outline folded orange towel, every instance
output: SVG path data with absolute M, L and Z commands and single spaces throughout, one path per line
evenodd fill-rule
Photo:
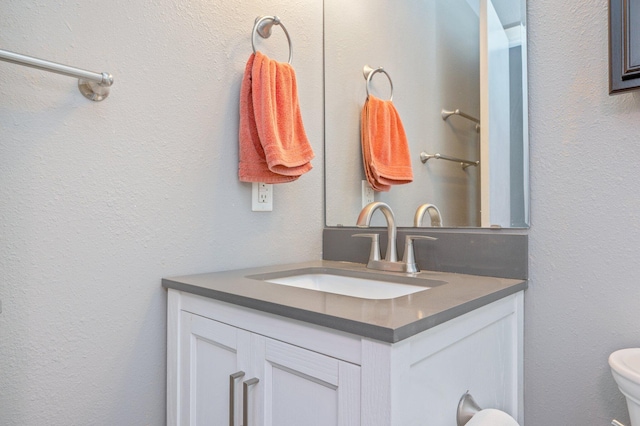
M 258 51 L 253 64 L 253 101 L 256 124 L 267 162 L 271 171 L 281 174 L 298 176 L 309 171 L 312 167 L 310 161 L 315 157 L 306 135 L 298 102 L 296 76 L 291 64 L 278 62 L 270 59 Z
M 405 132 L 399 114 L 391 101 L 385 101 L 370 95 L 366 101 L 362 112 L 361 137 L 364 167 L 368 182 L 377 191 L 388 191 L 392 185 L 409 183 L 413 181 L 413 176 L 409 148 Z
M 310 161 L 314 154 L 305 133 L 298 102 L 295 72 L 290 65 L 272 60 L 259 52 L 251 56 L 247 63 L 241 89 L 240 101 L 239 166 L 239 177 L 241 181 L 273 183 L 289 182 L 295 179 L 312 169 Z
M 285 176 L 270 171 L 265 156 L 264 150 L 260 141 L 254 115 L 254 111 L 252 95 L 252 71 L 255 55 L 252 54 L 246 64 L 245 71 L 241 85 L 240 98 L 239 148 L 239 180 L 245 182 L 284 183 L 296 180 L 300 176 Z
M 383 191 L 388 192 L 391 188 L 391 186 L 387 184 L 380 184 L 375 177 L 371 169 L 371 162 L 372 162 L 370 146 L 368 107 L 368 100 L 367 100 L 362 110 L 361 117 L 361 139 L 363 162 L 366 178 L 370 186 L 376 191 Z

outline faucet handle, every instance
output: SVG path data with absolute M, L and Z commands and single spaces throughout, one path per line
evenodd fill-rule
M 413 244 L 413 240 L 417 239 L 432 240 L 437 240 L 437 238 L 424 235 L 406 235 L 405 240 L 405 245 L 403 257 L 403 262 L 406 266 L 406 273 L 415 273 L 420 272 L 415 261 L 415 256 Z
M 360 237 L 371 238 L 371 247 L 370 252 L 369 261 L 378 261 L 381 259 L 379 241 L 379 234 L 375 233 L 361 233 L 359 234 L 353 234 L 352 237 Z

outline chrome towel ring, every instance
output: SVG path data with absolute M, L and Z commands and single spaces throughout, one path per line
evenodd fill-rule
M 366 88 L 367 98 L 370 94 L 370 88 L 369 88 L 371 80 L 374 74 L 379 73 L 384 73 L 387 77 L 389 81 L 391 90 L 391 94 L 389 100 L 392 101 L 393 97 L 393 83 L 390 76 L 386 70 L 382 67 L 374 69 L 367 65 L 363 66 L 363 73 L 366 80 Z
M 288 32 L 278 16 L 260 16 L 256 18 L 252 33 L 251 41 L 254 55 L 256 53 L 255 42 L 255 36 L 257 32 L 262 38 L 268 38 L 271 36 L 271 32 L 273 25 L 279 25 L 284 32 L 288 41 L 289 51 L 289 56 L 288 63 L 291 64 L 292 60 L 292 44 L 291 39 Z

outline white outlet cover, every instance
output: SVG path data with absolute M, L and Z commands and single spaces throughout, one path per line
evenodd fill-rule
M 270 184 L 254 182 L 252 184 L 252 211 L 262 212 L 273 211 L 273 184 Z
M 373 189 L 369 184 L 367 180 L 362 180 L 361 190 L 362 198 L 362 206 L 363 208 L 367 205 L 375 201 L 375 193 Z

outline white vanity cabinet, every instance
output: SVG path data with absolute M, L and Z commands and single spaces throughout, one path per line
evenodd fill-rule
M 183 311 L 180 315 L 179 365 L 180 379 L 178 384 L 180 397 L 179 406 L 185 408 L 180 411 L 180 424 L 222 424 L 219 419 L 230 418 L 233 425 L 241 424 L 236 420 L 241 416 L 240 407 L 234 401 L 241 401 L 242 381 L 247 379 L 246 372 L 250 364 L 250 334 L 243 330 Z
M 200 316 L 183 311 L 180 315 L 181 329 L 178 345 L 180 349 L 179 379 L 180 407 L 180 424 L 215 425 L 316 425 L 321 426 L 358 424 L 359 404 L 360 367 L 349 363 Z M 249 420 L 243 421 L 245 409 Z
M 317 426 L 346 425 L 382 426 L 454 426 L 457 404 L 463 393 L 469 389 L 480 406 L 504 409 L 522 423 L 522 290 L 395 343 L 384 342 L 175 290 L 169 288 L 168 309 L 168 330 L 167 425 Z M 243 396 L 243 382 L 251 383 Z M 243 377 L 229 378 L 237 372 L 244 372 Z M 248 420 L 243 418 L 243 407 L 247 410 Z

